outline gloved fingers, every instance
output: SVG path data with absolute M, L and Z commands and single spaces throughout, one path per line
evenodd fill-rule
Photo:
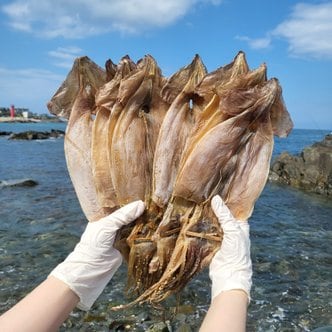
M 145 206 L 144 202 L 140 200 L 138 200 L 130 203 L 117 210 L 108 216 L 104 217 L 103 220 L 104 223 L 111 223 L 113 231 L 114 230 L 115 231 L 135 220 L 144 213 Z
M 211 205 L 212 209 L 217 217 L 220 224 L 224 232 L 236 230 L 240 229 L 239 228 L 239 226 L 245 225 L 249 225 L 247 221 L 242 221 L 235 219 L 235 218 L 225 203 L 219 195 L 217 195 L 213 197 L 211 201 Z
M 251 278 L 252 272 L 250 253 L 249 225 L 247 221 L 240 221 L 235 218 L 227 206 L 223 201 L 220 196 L 214 196 L 211 201 L 211 206 L 218 219 L 221 226 L 224 232 L 224 237 L 219 250 L 213 258 L 210 264 L 210 277 L 212 281 L 212 297 L 214 297 L 222 291 L 233 289 L 243 289 L 247 294 L 250 299 Z
M 213 211 L 217 217 L 219 222 L 220 222 L 221 227 L 224 229 L 227 223 L 227 222 L 234 221 L 235 219 L 227 206 L 219 195 L 217 195 L 212 198 L 211 202 L 211 206 Z
M 109 248 L 113 243 L 114 238 L 117 231 L 119 229 L 123 226 L 133 221 L 139 217 L 143 212 L 145 208 L 144 202 L 139 200 L 128 204 L 117 210 L 111 214 L 95 222 L 89 222 L 84 232 L 81 237 L 80 243 L 77 245 L 84 245 Z

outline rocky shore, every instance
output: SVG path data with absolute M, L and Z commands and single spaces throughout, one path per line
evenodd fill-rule
M 66 122 L 66 121 L 60 118 L 56 117 L 50 117 L 46 118 L 38 117 L 40 118 L 33 117 L 29 118 L 19 117 L 14 117 L 14 118 L 2 116 L 0 118 L 0 123 L 31 123 L 50 122 Z
M 0 188 L 11 187 L 32 187 L 38 185 L 38 182 L 34 180 L 29 178 L 24 178 L 26 179 L 20 179 L 4 180 L 0 180 Z
M 289 185 L 302 190 L 328 196 L 332 199 L 332 134 L 327 134 L 323 140 L 303 149 L 299 155 L 291 155 L 286 152 L 278 156 L 272 163 L 269 178 L 270 181 Z
M 40 119 L 32 118 L 14 117 L 15 118 L 7 117 L 0 117 L 0 123 L 37 123 L 42 121 Z
M 65 133 L 63 130 L 57 130 L 53 129 L 50 131 L 28 131 L 17 133 L 9 133 L 10 134 L 8 139 L 11 140 L 26 140 L 43 139 L 56 138 L 63 137 Z M 6 133 L 8 136 L 8 131 Z

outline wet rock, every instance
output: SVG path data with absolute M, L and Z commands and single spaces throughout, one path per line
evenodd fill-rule
M 84 316 L 84 322 L 97 322 L 106 321 L 106 316 L 104 315 L 96 315 L 88 313 Z
M 13 187 L 17 186 L 26 187 L 30 187 L 38 185 L 38 182 L 32 179 L 28 179 L 22 179 L 4 180 L 0 181 L 0 188 L 7 187 Z
M 8 136 L 12 134 L 12 132 L 8 131 L 0 131 L 0 136 Z
M 187 317 L 185 314 L 181 313 L 180 313 L 176 315 L 175 320 L 181 322 L 185 322 L 185 321 Z
M 292 296 L 297 296 L 299 297 L 303 295 L 303 290 L 297 286 L 292 285 L 288 290 L 288 294 Z
M 157 322 L 159 323 L 155 323 L 148 328 L 147 331 L 148 332 L 169 332 L 170 330 L 168 328 L 166 323 L 164 322 Z
M 286 152 L 277 157 L 272 164 L 269 177 L 270 181 L 286 184 L 299 189 L 324 195 L 326 195 L 332 198 L 332 134 L 329 134 L 320 142 L 315 143 L 311 146 L 307 147 L 297 156 L 291 155 Z
M 116 319 L 112 319 L 111 322 L 108 327 L 109 327 L 109 331 L 142 331 L 142 328 L 144 331 L 148 330 L 148 327 L 152 324 L 150 315 L 146 312 L 142 312 L 137 315 L 126 315 L 122 317 L 117 317 Z
M 311 332 L 332 332 L 332 325 L 328 325 L 326 326 L 320 327 L 316 329 L 315 329 Z
M 109 330 L 112 331 L 128 331 L 128 329 L 131 325 L 131 324 L 123 320 L 114 320 L 109 326 Z
M 142 322 L 151 320 L 151 319 L 148 312 L 144 311 L 142 312 L 141 313 L 137 315 L 136 319 L 137 321 Z
M 191 305 L 179 305 L 177 309 L 177 313 L 180 313 L 188 315 L 193 313 L 195 311 L 195 307 Z
M 43 139 L 56 138 L 63 137 L 65 133 L 65 131 L 52 129 L 50 132 L 46 131 L 28 131 L 17 133 L 12 133 L 9 137 L 10 140 L 28 140 Z
M 176 331 L 174 332 L 192 332 L 192 330 L 189 324 L 185 323 L 181 325 L 176 329 Z
M 262 263 L 258 262 L 260 263 L 256 263 L 256 271 L 259 272 L 270 272 L 271 270 L 271 262 L 260 262 Z

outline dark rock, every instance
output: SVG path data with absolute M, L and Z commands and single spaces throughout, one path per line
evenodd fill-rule
M 312 330 L 312 332 L 332 332 L 332 325 L 328 325 L 326 326 L 320 327 L 316 329 Z
M 140 322 L 148 321 L 152 320 L 151 319 L 148 312 L 144 311 L 142 312 L 141 313 L 137 315 L 136 320 Z
M 50 136 L 51 137 L 55 138 L 62 137 L 66 134 L 65 133 L 63 130 L 59 130 L 51 129 Z
M 272 164 L 269 177 L 269 181 L 274 181 L 289 185 L 296 188 L 332 197 L 332 135 L 328 134 L 321 142 L 314 143 L 311 147 L 307 147 L 297 156 L 291 155 L 286 152 L 277 157 Z
M 83 318 L 85 322 L 99 322 L 106 321 L 106 319 L 105 315 L 96 315 L 89 313 L 88 313 L 83 317 L 85 318 Z
M 0 181 L 0 188 L 7 187 L 19 186 L 28 187 L 36 186 L 38 183 L 37 181 L 30 179 L 16 179 L 14 180 L 6 180 Z
M 9 139 L 14 140 L 25 140 L 44 139 L 54 138 L 63 137 L 65 133 L 65 132 L 61 130 L 56 130 L 52 129 L 50 132 L 44 131 L 43 132 L 37 131 L 28 131 L 17 133 L 12 133 L 9 138 Z
M 4 131 L 0 131 L 0 136 L 8 136 L 12 134 L 12 132 Z
M 109 330 L 112 331 L 130 331 L 135 324 L 135 322 L 133 319 L 127 318 L 129 319 L 117 319 L 112 321 L 109 325 Z
M 147 331 L 150 332 L 169 332 L 169 330 L 166 323 L 164 322 L 157 322 L 159 323 L 155 323 L 148 328 Z
M 195 311 L 195 307 L 194 307 L 191 305 L 179 305 L 181 306 L 177 306 L 177 308 L 175 308 L 177 313 L 180 314 L 180 313 L 188 315 L 193 313 Z
M 185 323 L 181 325 L 176 329 L 176 331 L 174 332 L 192 332 L 192 330 L 189 324 Z
M 187 317 L 186 315 L 182 313 L 178 313 L 175 317 L 175 320 L 179 322 L 185 322 Z
M 125 331 L 126 329 L 127 323 L 124 321 L 113 321 L 109 326 L 110 331 Z

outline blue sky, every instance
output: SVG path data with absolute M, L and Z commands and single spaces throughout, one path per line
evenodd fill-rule
M 127 53 L 135 62 L 146 54 L 151 54 L 157 61 L 166 77 L 190 62 L 196 53 L 200 54 L 209 72 L 230 62 L 240 49 L 245 52 L 249 66 L 255 68 L 265 61 L 268 68 L 268 77 L 278 77 L 283 88 L 283 96 L 296 128 L 332 129 L 332 1 L 312 1 L 216 0 L 57 0 L 2 0 L 0 4 L 0 106 L 8 108 L 11 103 L 18 107 L 26 107 L 36 113 L 47 113 L 46 104 L 69 72 L 75 57 L 86 55 L 102 67 L 108 58 L 116 62 Z

